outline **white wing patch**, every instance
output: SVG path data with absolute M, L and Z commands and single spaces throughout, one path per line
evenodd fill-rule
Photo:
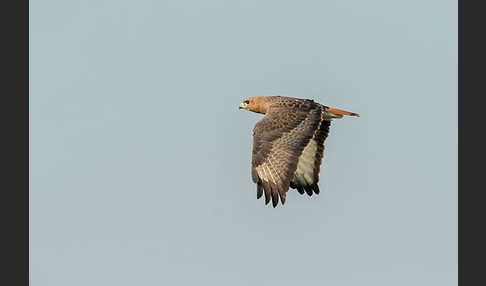
M 302 186 L 308 185 L 312 185 L 315 183 L 313 177 L 315 160 L 317 152 L 317 146 L 318 148 L 317 142 L 313 139 L 311 139 L 308 144 L 304 149 L 300 157 L 299 157 L 296 171 L 292 180 Z

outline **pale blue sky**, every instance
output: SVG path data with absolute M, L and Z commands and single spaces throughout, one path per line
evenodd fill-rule
M 207 1 L 47 0 L 30 2 L 30 280 L 32 286 L 101 285 L 387 285 L 457 285 L 457 1 L 387 1 L 383 0 L 305 1 Z M 256 198 L 256 188 L 250 177 L 252 127 L 262 116 L 237 109 L 243 98 L 260 95 L 280 95 L 312 99 L 323 104 L 359 113 L 362 117 L 337 120 L 332 124 L 321 171 L 320 196 L 307 197 L 290 190 L 285 206 L 274 209 Z

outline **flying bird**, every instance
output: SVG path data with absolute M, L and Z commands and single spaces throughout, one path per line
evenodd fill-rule
M 286 200 L 286 194 L 289 188 L 295 189 L 301 194 L 306 193 L 311 196 L 320 192 L 318 185 L 320 167 L 324 152 L 324 142 L 328 135 L 331 120 L 335 118 L 341 118 L 345 115 L 350 116 L 359 116 L 359 114 L 325 106 L 308 99 L 303 99 L 278 96 L 259 96 L 247 98 L 239 105 L 239 109 L 243 109 L 265 115 L 254 127 L 251 168 L 252 181 L 257 185 L 257 200 L 265 194 L 265 206 L 271 201 L 274 208 L 278 205 L 279 198 L 283 206 Z

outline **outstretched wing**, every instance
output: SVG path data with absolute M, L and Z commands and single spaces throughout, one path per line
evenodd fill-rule
M 290 185 L 291 188 L 297 189 L 300 194 L 307 193 L 310 197 L 314 193 L 318 195 L 320 191 L 318 185 L 320 167 L 324 153 L 324 142 L 328 135 L 331 122 L 330 118 L 326 118 L 327 113 L 323 111 L 323 118 L 320 123 L 318 128 L 313 137 L 307 144 L 299 157 L 296 171 Z
M 257 199 L 265 193 L 265 205 L 272 201 L 273 207 L 277 206 L 280 197 L 281 203 L 285 204 L 286 193 L 291 185 L 295 188 L 299 182 L 292 182 L 299 163 L 299 158 L 302 154 L 304 149 L 313 140 L 319 143 L 325 139 L 318 131 L 324 132 L 322 112 L 322 106 L 310 100 L 297 100 L 285 100 L 272 104 L 263 118 L 254 126 L 252 161 L 252 179 L 257 185 Z M 321 155 L 316 155 L 320 147 L 314 151 L 313 157 L 320 165 Z M 307 170 L 313 178 L 316 171 L 314 167 L 312 170 Z M 321 140 L 315 140 L 316 136 Z

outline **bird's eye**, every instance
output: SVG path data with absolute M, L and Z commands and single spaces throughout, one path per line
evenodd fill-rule
M 245 104 L 249 104 L 249 100 L 245 100 L 244 102 Z

